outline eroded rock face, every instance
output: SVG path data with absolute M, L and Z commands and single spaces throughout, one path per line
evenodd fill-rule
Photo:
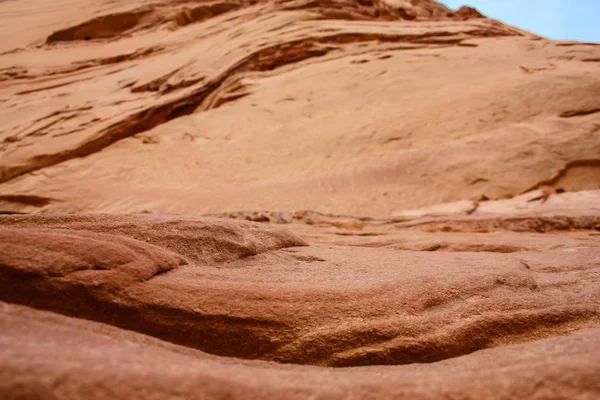
M 598 243 L 584 233 L 576 234 L 571 243 L 538 235 L 511 236 L 508 232 L 488 239 L 485 234 L 466 234 L 452 245 L 439 244 L 440 236 L 433 233 L 392 233 L 403 229 L 401 222 L 391 229 L 374 226 L 365 235 L 343 228 L 340 242 L 329 239 L 327 226 L 312 226 L 303 234 L 312 235 L 310 247 L 297 236 L 277 228 L 246 222 L 150 216 L 30 216 L 1 217 L 1 300 L 51 310 L 73 316 L 105 322 L 220 355 L 301 364 L 348 366 L 433 362 L 466 354 L 488 347 L 561 334 L 597 324 L 600 317 L 598 283 Z M 418 247 L 423 251 L 406 251 L 401 242 Z
M 4 399 L 24 398 L 167 399 L 185 398 L 304 399 L 308 398 L 341 399 L 354 397 L 370 399 L 432 399 L 446 397 L 503 399 L 509 397 L 534 398 L 542 393 L 553 398 L 595 398 L 600 392 L 597 376 L 600 371 L 598 348 L 600 334 L 597 329 L 577 334 L 538 341 L 530 344 L 487 350 L 441 363 L 422 365 L 336 369 L 300 366 L 285 366 L 269 363 L 246 362 L 208 356 L 201 352 L 163 342 L 147 336 L 88 321 L 77 320 L 12 304 L 0 303 L 0 341 L 2 360 L 0 389 Z
M 0 228 L 0 397 L 8 399 L 204 399 L 217 398 L 280 399 L 600 398 L 600 193 L 599 46 L 592 44 L 549 41 L 489 19 L 467 6 L 453 12 L 434 0 L 156 1 L 57 1 L 0 1 L 3 40 L 0 46 L 0 214 Z
M 44 1 L 44 13 L 36 12 L 36 0 L 3 2 L 0 11 L 6 40 L 0 49 L 0 212 L 159 212 L 192 215 L 251 210 L 290 211 L 309 209 L 325 213 L 386 217 L 397 211 L 477 198 L 506 199 L 537 188 L 568 191 L 599 190 L 599 82 L 597 70 L 600 48 L 592 44 L 549 41 L 486 18 L 468 7 L 452 12 L 434 1 L 268 1 L 252 2 L 118 1 L 102 5 L 89 1 L 71 7 L 63 1 Z

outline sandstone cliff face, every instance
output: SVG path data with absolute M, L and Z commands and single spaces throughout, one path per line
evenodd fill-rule
M 0 123 L 0 214 L 0 254 L 0 398 L 146 399 L 279 398 L 285 399 L 600 398 L 600 119 L 600 45 L 550 41 L 494 21 L 467 7 L 452 11 L 432 0 L 154 1 L 0 0 Z
M 366 216 L 388 216 L 400 210 L 487 196 L 490 200 L 511 197 L 545 184 L 568 191 L 599 189 L 599 46 L 577 43 L 553 42 L 510 28 L 466 9 L 454 13 L 434 1 L 388 2 L 299 1 L 255 2 L 113 2 L 106 4 L 56 1 L 40 2 L 3 2 L 4 36 L 12 38 L 2 43 L 0 101 L 0 175 L 3 210 L 61 212 L 160 212 L 200 214 L 247 210 L 291 211 L 301 209 Z

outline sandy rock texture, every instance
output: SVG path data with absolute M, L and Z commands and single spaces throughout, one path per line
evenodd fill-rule
M 93 1 L 3 1 L 0 10 L 5 38 L 0 49 L 0 210 L 28 212 L 156 212 L 192 215 L 251 210 L 292 211 L 303 209 L 360 216 L 388 216 L 396 211 L 476 198 L 505 199 L 539 188 L 569 191 L 600 189 L 600 134 L 600 45 L 550 41 L 485 18 L 473 11 L 452 12 L 432 0 L 384 2 L 378 1 L 262 1 L 256 2 L 116 1 L 101 3 Z
M 600 45 L 590 43 L 551 41 L 492 20 L 467 6 L 453 12 L 434 0 L 212 0 L 59 0 L 0 0 L 0 181 L 0 399 L 600 399 Z
M 228 219 L 145 214 L 129 215 L 92 214 L 82 215 L 37 214 L 0 217 L 0 280 L 2 373 L 9 398 L 29 391 L 73 398 L 154 398 L 219 398 L 226 395 L 237 398 L 435 398 L 442 396 L 469 398 L 535 398 L 544 394 L 552 398 L 592 398 L 598 395 L 600 302 L 600 213 L 591 204 L 598 204 L 597 192 L 581 192 L 557 206 L 538 204 L 538 212 L 473 215 L 420 216 L 384 219 L 364 219 L 305 212 L 291 214 L 239 213 Z M 565 208 L 570 201 L 577 212 L 586 200 L 590 214 L 573 219 Z M 260 217 L 277 223 L 240 221 Z M 150 384 L 137 380 L 152 376 Z
M 7 399 L 59 399 L 63 398 L 128 399 L 202 399 L 225 398 L 262 399 L 345 399 L 350 398 L 381 399 L 392 398 L 399 399 L 478 398 L 500 399 L 513 398 L 554 398 L 577 399 L 595 398 L 600 391 L 597 378 L 600 368 L 598 349 L 600 330 L 593 330 L 568 336 L 537 341 L 533 344 L 486 350 L 470 355 L 434 364 L 343 369 L 282 365 L 260 362 L 233 362 L 229 359 L 214 357 L 195 350 L 166 343 L 144 335 L 92 322 L 74 319 L 17 305 L 0 303 L 0 341 L 3 351 L 0 392 Z

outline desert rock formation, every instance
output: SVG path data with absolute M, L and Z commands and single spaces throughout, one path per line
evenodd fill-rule
M 6 35 L 14 38 L 2 44 L 0 102 L 0 175 L 3 210 L 61 212 L 156 212 L 192 215 L 250 210 L 292 211 L 302 209 L 361 216 L 387 216 L 397 211 L 486 196 L 491 199 L 509 198 L 544 184 L 569 191 L 599 189 L 600 46 L 549 41 L 467 12 L 453 13 L 433 1 L 413 1 L 411 6 L 378 2 L 295 1 L 246 3 L 148 2 L 115 1 L 98 7 L 94 2 L 45 1 L 41 10 L 37 0 L 4 2 L 0 11 Z
M 0 397 L 8 399 L 208 399 L 217 398 L 280 399 L 600 398 L 600 60 L 599 44 L 551 41 L 489 19 L 468 6 L 454 12 L 432 0 L 203 1 L 191 0 L 79 1 L 0 0 L 3 40 L 0 44 L 0 318 Z

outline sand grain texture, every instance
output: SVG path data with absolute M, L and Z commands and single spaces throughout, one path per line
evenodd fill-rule
M 0 0 L 0 50 L 0 381 L 0 399 L 591 399 L 600 397 L 600 46 L 589 43 L 550 41 L 493 20 L 466 6 L 453 12 L 434 0 L 201 1 L 173 0 L 96 1 L 86 0 Z

